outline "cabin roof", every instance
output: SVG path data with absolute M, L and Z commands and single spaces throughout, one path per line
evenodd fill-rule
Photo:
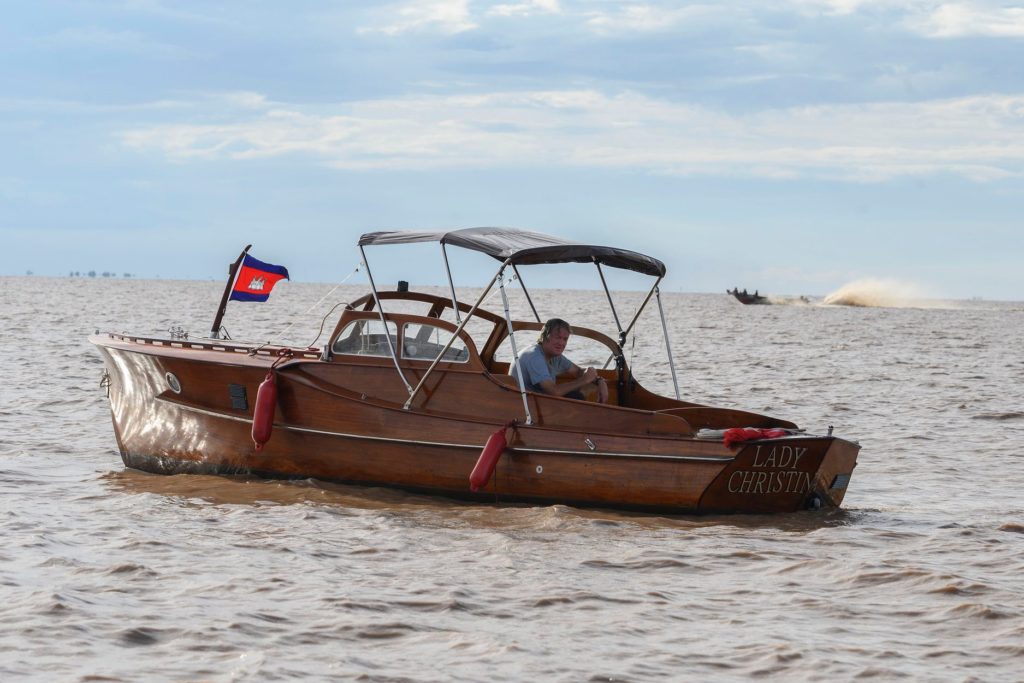
M 510 260 L 513 265 L 525 265 L 568 262 L 587 263 L 593 262 L 612 267 L 630 270 L 657 277 L 664 277 L 667 268 L 660 260 L 640 253 L 618 248 L 604 246 L 581 244 L 540 233 L 512 228 L 492 227 L 476 227 L 443 231 L 386 231 L 366 233 L 359 238 L 359 246 L 435 242 L 457 246 L 484 253 L 500 261 Z

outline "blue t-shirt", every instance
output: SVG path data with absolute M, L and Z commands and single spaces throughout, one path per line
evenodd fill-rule
M 517 361 L 510 366 L 509 374 L 518 380 L 515 368 L 518 364 L 523 374 L 523 382 L 527 390 L 538 392 L 542 391 L 539 385 L 541 381 L 548 380 L 555 381 L 558 376 L 570 370 L 573 365 L 564 355 L 556 356 L 548 361 L 539 343 L 520 353 Z

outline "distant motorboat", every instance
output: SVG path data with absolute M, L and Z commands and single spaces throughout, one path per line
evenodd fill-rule
M 772 303 L 767 297 L 761 296 L 757 290 L 752 294 L 748 293 L 746 289 L 741 291 L 734 287 L 732 290 L 726 290 L 728 294 L 730 294 L 743 304 L 748 305 L 756 304 L 761 305 L 766 305 Z

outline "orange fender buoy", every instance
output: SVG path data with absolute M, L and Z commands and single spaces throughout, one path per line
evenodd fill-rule
M 255 404 L 251 435 L 257 451 L 261 450 L 266 442 L 271 438 L 278 393 L 275 375 L 271 370 L 259 387 Z
M 501 455 L 506 448 L 507 444 L 505 432 L 509 425 L 505 425 L 490 436 L 487 441 L 469 477 L 471 491 L 476 492 L 481 488 L 487 485 L 491 478 Z

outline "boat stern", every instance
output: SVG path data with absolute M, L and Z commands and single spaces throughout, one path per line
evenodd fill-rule
M 732 463 L 723 469 L 701 497 L 698 509 L 702 512 L 736 512 L 767 513 L 839 507 L 843 500 L 861 447 L 853 442 L 830 436 L 794 436 L 785 438 L 750 441 L 740 445 Z

